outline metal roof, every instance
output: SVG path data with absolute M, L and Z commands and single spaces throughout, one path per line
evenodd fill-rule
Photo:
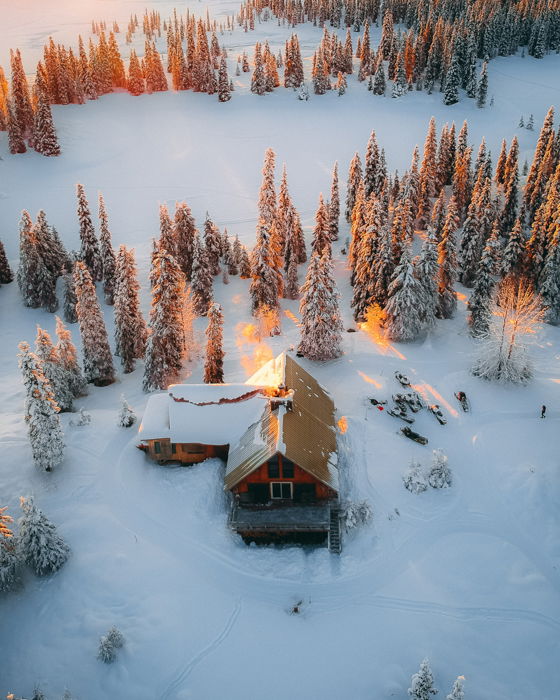
M 230 490 L 257 469 L 273 455 L 279 452 L 326 485 L 338 492 L 338 476 L 336 447 L 335 408 L 332 399 L 313 377 L 288 355 L 283 355 L 270 361 L 275 370 L 281 369 L 281 373 L 276 373 L 275 379 L 283 383 L 286 389 L 293 392 L 290 410 L 283 405 L 273 411 L 268 407 L 257 422 L 250 426 L 237 444 L 229 453 L 226 470 L 225 487 Z M 267 375 L 265 366 L 261 375 Z

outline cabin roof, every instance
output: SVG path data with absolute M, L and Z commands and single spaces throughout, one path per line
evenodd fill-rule
M 291 408 L 282 405 L 274 411 L 267 407 L 258 420 L 249 427 L 229 452 L 226 470 L 225 487 L 231 489 L 241 482 L 278 451 L 323 483 L 338 491 L 338 474 L 334 404 L 328 393 L 315 379 L 289 356 L 284 353 L 265 365 L 247 381 L 261 383 L 271 380 L 271 385 L 283 384 L 292 394 Z
M 151 396 L 148 400 L 139 431 L 140 440 L 153 440 L 169 438 L 173 443 L 195 443 L 213 445 L 224 445 L 236 443 L 247 427 L 261 416 L 267 402 L 259 387 L 243 384 L 212 384 L 200 385 L 176 384 L 170 386 L 166 392 Z

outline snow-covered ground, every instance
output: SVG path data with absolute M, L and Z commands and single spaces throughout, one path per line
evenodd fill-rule
M 156 467 L 135 449 L 136 433 L 115 427 L 121 392 L 140 415 L 147 397 L 141 393 L 142 367 L 79 402 L 93 415 L 91 426 L 71 428 L 63 415 L 69 449 L 64 464 L 53 474 L 38 473 L 33 466 L 22 415 L 23 398 L 16 358 L 18 341 L 34 339 L 36 323 L 54 333 L 54 316 L 22 307 L 15 283 L 0 289 L 0 448 L 0 503 L 18 515 L 18 496 L 32 494 L 74 550 L 61 572 L 43 581 L 27 575 L 24 589 L 0 601 L 0 693 L 29 693 L 38 682 L 50 698 L 60 697 L 65 687 L 84 700 L 112 698 L 213 700 L 226 694 L 234 699 L 329 700 L 403 697 L 422 657 L 429 656 L 443 698 L 457 675 L 465 674 L 467 697 L 482 700 L 554 700 L 560 686 L 560 564 L 558 451 L 560 362 L 560 330 L 546 326 L 539 334 L 534 352 L 536 378 L 528 388 L 500 388 L 469 376 L 473 344 L 466 330 L 464 289 L 455 320 L 441 322 L 428 341 L 390 346 L 363 332 L 345 335 L 345 355 L 337 362 L 307 366 L 330 391 L 349 428 L 340 440 L 342 477 L 347 498 L 370 501 L 375 512 L 372 524 L 346 537 L 340 558 L 320 549 L 247 547 L 227 531 L 222 465 L 215 460 L 190 469 Z M 480 111 L 468 99 L 444 108 L 439 94 L 412 93 L 401 99 L 377 98 L 351 79 L 347 95 L 329 94 L 302 102 L 284 88 L 262 98 L 247 92 L 248 74 L 235 78 L 236 90 L 230 103 L 192 92 L 145 95 L 112 94 L 85 105 L 53 108 L 63 153 L 60 158 L 8 155 L 5 133 L 0 135 L 0 234 L 15 269 L 17 262 L 17 226 L 21 209 L 44 209 L 69 248 L 78 247 L 74 183 L 83 182 L 93 210 L 98 189 L 105 195 L 114 242 L 136 247 L 145 313 L 148 309 L 147 264 L 152 237 L 158 235 L 158 203 L 187 200 L 200 226 L 206 212 L 249 245 L 253 242 L 263 151 L 270 145 L 287 166 L 291 193 L 309 232 L 319 193 L 328 191 L 333 162 L 338 159 L 343 181 L 352 153 L 364 150 L 371 129 L 375 129 L 391 168 L 406 169 L 415 143 L 421 147 L 430 115 L 442 123 L 467 119 L 475 149 L 483 135 L 496 156 L 502 138 L 520 137 L 521 161 L 531 155 L 545 111 L 558 101 L 560 56 L 537 60 L 517 57 L 493 60 L 489 72 L 494 106 Z M 125 21 L 131 11 L 142 12 L 143 1 L 1 3 L 0 54 L 4 67 L 9 46 L 19 46 L 30 72 L 47 35 L 64 42 L 88 31 L 90 18 Z M 215 293 L 225 312 L 226 380 L 243 382 L 260 361 L 297 343 L 297 302 L 284 302 L 283 335 L 257 345 L 242 331 L 249 319 L 248 282 L 233 278 L 227 287 L 216 279 Z M 385 399 L 399 389 L 392 373 L 404 370 L 426 397 L 441 405 L 449 421 L 444 427 L 423 410 L 414 424 L 431 442 L 424 448 L 396 434 L 401 423 L 365 403 L 367 395 Z M 403 488 L 401 477 L 413 456 L 428 467 L 433 446 L 447 452 L 454 477 L 453 488 L 414 496 Z M 237 52 L 268 36 L 274 51 L 282 46 L 287 32 L 272 21 L 251 32 L 223 36 L 233 69 Z M 115 623 L 127 640 L 116 664 L 107 667 L 95 659 L 99 636 Z M 346 327 L 351 326 L 348 280 L 340 250 L 345 234 L 335 249 Z M 307 58 L 320 40 L 321 31 L 308 25 L 296 27 Z M 188 4 L 198 12 L 234 12 L 237 4 L 221 1 Z M 452 394 L 461 388 L 471 397 L 472 413 L 464 415 Z M 518 117 L 534 114 L 537 132 L 517 129 Z M 196 363 L 184 369 L 188 381 L 201 381 L 201 367 Z M 302 615 L 287 614 L 298 600 L 304 600 Z M 174 3 L 151 3 L 165 15 Z M 549 407 L 546 421 L 538 417 L 542 403 Z M 112 309 L 104 307 L 110 333 Z

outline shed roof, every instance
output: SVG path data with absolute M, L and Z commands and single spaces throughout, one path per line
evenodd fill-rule
M 268 401 L 262 394 L 259 388 L 245 384 L 214 384 L 200 385 L 176 384 L 170 386 L 167 392 L 151 396 L 148 400 L 139 431 L 140 439 L 148 440 L 169 438 L 174 443 L 196 443 L 212 445 L 227 445 L 236 443 L 249 425 L 259 419 Z

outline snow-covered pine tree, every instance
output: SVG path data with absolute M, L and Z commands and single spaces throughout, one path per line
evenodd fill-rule
M 312 254 L 305 281 L 301 289 L 302 298 L 300 303 L 301 323 L 301 338 L 298 348 L 299 353 L 310 360 L 323 361 L 338 358 L 342 353 L 342 339 L 341 335 L 342 327 L 338 304 L 338 294 L 333 274 L 331 257 L 326 249 L 320 257 L 315 250 Z
M 407 690 L 411 700 L 430 700 L 430 696 L 437 694 L 437 690 L 434 686 L 434 681 L 433 676 L 428 659 L 424 659 L 421 664 L 418 672 L 414 674 L 411 679 L 411 687 Z
M 220 260 L 222 252 L 222 244 L 220 231 L 210 218 L 207 212 L 204 224 L 204 241 L 207 263 L 209 268 L 210 274 L 214 276 L 220 274 L 221 270 Z
M 520 272 L 523 266 L 525 245 L 525 235 L 523 229 L 521 218 L 518 216 L 511 232 L 507 238 L 507 242 L 503 252 L 501 263 L 501 275 L 504 277 L 514 272 Z
M 436 158 L 437 156 L 437 147 L 436 124 L 435 119 L 433 116 L 430 120 L 424 146 L 423 157 L 419 174 L 419 191 L 424 199 L 420 208 L 423 211 L 429 212 L 429 200 L 436 196 L 438 189 L 437 166 Z
M 49 226 L 44 210 L 39 210 L 34 228 L 34 234 L 38 252 L 45 265 L 51 274 L 52 279 L 47 284 L 49 296 L 56 296 L 54 288 L 57 279 L 61 274 L 63 268 L 68 260 L 68 256 L 61 241 L 55 229 Z
M 267 148 L 265 155 L 262 173 L 263 178 L 259 192 L 258 207 L 260 217 L 270 229 L 276 216 L 276 198 L 274 181 L 275 161 L 275 153 L 272 148 Z
M 488 86 L 487 61 L 484 61 L 482 67 L 479 79 L 476 90 L 476 103 L 477 107 L 482 108 L 486 105 Z
M 135 413 L 128 403 L 124 395 L 121 395 L 121 407 L 118 416 L 118 426 L 126 428 L 130 427 L 136 422 L 137 418 Z
M 330 215 L 328 206 L 324 201 L 321 193 L 319 196 L 319 202 L 315 218 L 315 225 L 313 234 L 312 251 L 317 251 L 320 257 L 326 250 L 329 256 L 332 255 L 331 248 L 331 238 Z
M 51 386 L 43 372 L 42 364 L 36 354 L 31 351 L 27 343 L 23 342 L 19 344 L 19 365 L 22 372 L 22 380 L 26 390 L 25 417 L 28 427 L 28 433 L 34 461 L 39 468 L 49 471 L 62 462 L 64 455 L 64 438 L 58 414 L 59 408 L 54 399 Z
M 414 266 L 414 272 L 423 290 L 422 298 L 422 302 L 420 306 L 420 317 L 424 328 L 428 331 L 434 327 L 436 322 L 439 299 L 438 290 L 438 258 L 437 241 L 434 229 L 429 225 L 424 240 L 423 240 L 421 252 Z
M 76 304 L 76 298 L 74 276 L 73 271 L 74 263 L 72 262 L 65 266 L 62 277 L 63 283 L 63 314 L 64 320 L 68 323 L 77 323 Z
M 140 311 L 139 294 L 140 287 L 137 281 L 136 267 L 133 250 L 127 250 L 125 246 L 120 245 L 116 261 L 114 310 L 115 318 L 115 353 L 120 357 L 124 373 L 133 372 L 135 365 L 135 360 L 143 358 L 145 353 L 147 337 L 147 331 L 145 322 Z
M 425 476 L 422 470 L 421 465 L 418 461 L 412 460 L 407 470 L 403 475 L 403 482 L 406 489 L 416 495 L 427 490 L 428 484 Z
M 228 102 L 231 98 L 231 94 L 230 90 L 228 73 L 227 68 L 226 61 L 223 56 L 221 59 L 218 77 L 218 98 L 220 102 Z
M 132 95 L 137 96 L 145 92 L 145 87 L 143 73 L 136 53 L 134 49 L 131 49 L 130 56 L 127 86 L 128 90 Z
M 432 464 L 428 476 L 428 482 L 431 487 L 436 489 L 447 488 L 452 485 L 452 474 L 448 464 L 448 459 L 442 450 L 437 449 L 433 450 Z
M 463 687 L 464 685 L 464 676 L 458 676 L 453 685 L 451 692 L 446 696 L 446 700 L 464 700 L 465 696 Z
M 69 558 L 70 548 L 58 534 L 55 526 L 34 503 L 32 497 L 22 498 L 20 504 L 23 514 L 19 521 L 19 529 L 18 546 L 22 559 L 33 571 L 38 576 L 49 575 L 59 570 Z
M 402 52 L 398 51 L 397 61 L 394 79 L 391 95 L 392 98 L 399 98 L 408 93 L 408 83 L 404 67 Z
M 206 247 L 201 243 L 198 231 L 196 231 L 193 242 L 193 257 L 191 283 L 193 302 L 195 313 L 199 316 L 206 316 L 209 306 L 212 302 L 213 297 L 212 280 L 212 275 L 210 271 L 207 258 Z
M 539 293 L 541 297 L 544 313 L 544 320 L 548 323 L 555 325 L 560 324 L 560 229 L 558 229 L 554 235 L 547 252 L 543 268 L 539 280 Z
M 456 209 L 453 196 L 448 204 L 445 222 L 440 242 L 438 248 L 438 261 L 439 267 L 438 290 L 439 299 L 438 310 L 438 317 L 444 319 L 452 318 L 455 312 L 457 304 L 457 297 L 454 288 L 454 284 L 457 277 L 457 268 L 456 245 L 455 233 L 457 228 L 456 219 Z
M 495 264 L 494 257 L 494 241 L 490 238 L 484 247 L 475 278 L 473 292 L 469 298 L 467 305 L 469 312 L 468 321 L 470 328 L 471 335 L 475 337 L 482 337 L 487 334 L 488 329 L 490 310 L 490 303 L 495 282 L 492 276 Z
M 250 289 L 253 315 L 258 315 L 263 312 L 276 314 L 278 309 L 278 292 L 280 285 L 278 277 L 281 276 L 281 271 L 275 268 L 273 264 L 273 254 L 271 248 L 271 232 L 265 220 L 261 217 L 257 229 L 257 241 L 251 256 L 251 273 L 252 279 Z
M 184 274 L 187 280 L 191 280 L 192 268 L 194 239 L 196 230 L 196 225 L 190 209 L 184 201 L 176 204 L 173 228 L 174 229 L 175 251 L 176 260 Z
M 388 291 L 387 303 L 384 310 L 386 316 L 385 327 L 388 337 L 392 340 L 401 342 L 415 340 L 422 328 L 421 310 L 424 293 L 424 289 L 415 275 L 410 252 L 410 244 L 404 243 L 399 263 L 395 269 Z
M 98 203 L 99 207 L 100 235 L 100 250 L 102 262 L 104 300 L 107 305 L 111 305 L 114 303 L 115 283 L 115 272 L 116 262 L 115 255 L 112 244 L 111 235 L 108 224 L 108 219 L 103 195 L 99 192 L 99 199 Z
M 103 277 L 103 267 L 101 255 L 98 242 L 95 233 L 88 204 L 83 185 L 77 183 L 77 196 L 78 204 L 77 209 L 79 224 L 81 244 L 80 259 L 86 266 L 91 276 L 92 282 L 101 281 Z
M 17 540 L 9 526 L 13 522 L 13 518 L 6 513 L 7 507 L 2 507 L 0 510 L 0 594 L 9 592 L 15 590 L 20 584 L 20 564 L 17 549 Z
M 208 325 L 206 331 L 206 336 L 207 340 L 204 370 L 204 383 L 223 383 L 223 360 L 224 356 L 223 345 L 223 314 L 219 304 L 213 302 L 208 311 Z
M 286 281 L 284 294 L 287 299 L 297 299 L 299 296 L 299 289 L 300 287 L 298 277 L 298 268 L 297 259 L 293 254 L 289 260 L 286 276 Z
M 26 153 L 27 149 L 16 114 L 13 100 L 9 100 L 7 106 L 7 122 L 8 140 L 9 152 L 12 154 L 19 154 Z
M 474 375 L 503 383 L 526 384 L 532 376 L 532 367 L 527 348 L 534 339 L 536 330 L 543 319 L 542 302 L 539 296 L 535 294 L 532 284 L 525 278 L 518 276 L 511 276 L 501 281 L 490 306 L 489 324 L 487 333 L 480 341 L 478 357 L 472 369 Z
M 47 331 L 37 326 L 37 333 L 35 347 L 35 352 L 41 363 L 43 372 L 46 378 L 50 382 L 54 400 L 61 411 L 72 411 L 74 394 L 73 393 L 69 375 L 61 362 L 57 352 Z
M 354 291 L 351 305 L 354 310 L 354 317 L 356 321 L 364 321 L 369 308 L 375 301 L 375 286 L 376 280 L 373 273 L 374 266 L 377 259 L 382 216 L 380 200 L 373 198 L 367 202 L 365 228 L 357 252 L 354 269 Z
M 166 388 L 181 370 L 184 346 L 183 323 L 182 310 L 185 292 L 184 277 L 173 257 L 164 249 L 160 248 L 154 253 L 150 275 L 152 297 L 143 386 L 145 392 Z M 199 246 L 197 246 L 193 268 L 193 288 L 195 281 L 195 268 Z
M 355 153 L 350 164 L 347 186 L 346 208 L 345 213 L 347 222 L 350 223 L 351 221 L 353 211 L 356 197 L 360 184 L 362 181 L 362 172 L 361 161 L 358 153 Z
M 35 91 L 37 99 L 36 109 L 34 113 L 32 143 L 35 150 L 45 156 L 58 156 L 61 152 L 54 124 L 50 105 L 48 99 L 47 92 L 47 88 L 40 72 L 38 70 L 35 85 Z
M 71 334 L 59 317 L 56 317 L 56 327 L 57 343 L 55 348 L 58 359 L 60 363 L 67 375 L 67 381 L 74 398 L 81 397 L 87 395 L 87 386 L 78 363 L 77 352 L 72 340 Z
M 387 221 L 381 227 L 379 237 L 378 252 L 374 266 L 373 275 L 375 280 L 374 295 L 374 301 L 382 308 L 386 305 L 388 296 L 388 291 L 395 267 L 392 252 L 392 242 L 391 229 Z
M 29 214 L 26 210 L 23 210 L 19 226 L 20 247 L 19 264 L 17 272 L 17 279 L 24 305 L 35 309 L 41 305 L 41 300 L 39 296 L 37 283 L 39 275 L 47 271 L 42 260 L 39 255 L 36 242 L 33 223 Z
M 160 235 L 158 244 L 160 249 L 163 249 L 171 255 L 175 257 L 176 253 L 176 244 L 172 222 L 168 210 L 167 205 L 163 204 L 159 208 Z
M 372 130 L 367 144 L 364 163 L 364 175 L 363 179 L 364 187 L 364 195 L 367 200 L 373 193 L 378 194 L 378 188 L 379 148 L 377 142 L 375 131 Z
M 254 60 L 255 68 L 251 80 L 251 92 L 257 95 L 264 95 L 266 91 L 266 80 L 264 68 L 261 51 L 261 47 L 258 41 L 255 46 L 255 55 Z
M 0 284 L 7 284 L 13 281 L 14 277 L 13 273 L 11 269 L 6 255 L 4 245 L 0 239 Z
M 334 163 L 332 174 L 329 209 L 330 219 L 330 231 L 331 241 L 338 240 L 340 211 L 340 200 L 338 178 L 338 162 Z
M 117 628 L 113 627 L 108 631 L 107 635 L 103 635 L 100 639 L 97 658 L 105 663 L 113 663 L 116 659 L 117 654 L 116 650 L 124 645 L 124 637 L 120 631 Z
M 373 87 L 372 91 L 374 95 L 384 95 L 386 91 L 386 79 L 384 66 L 382 61 L 379 61 L 374 76 L 373 83 Z
M 115 378 L 115 373 L 104 320 L 96 295 L 96 290 L 89 272 L 84 262 L 78 261 L 75 265 L 74 276 L 76 296 L 77 297 L 76 310 L 81 334 L 84 370 L 85 379 L 89 383 L 93 383 L 97 386 L 105 386 L 114 382 Z

